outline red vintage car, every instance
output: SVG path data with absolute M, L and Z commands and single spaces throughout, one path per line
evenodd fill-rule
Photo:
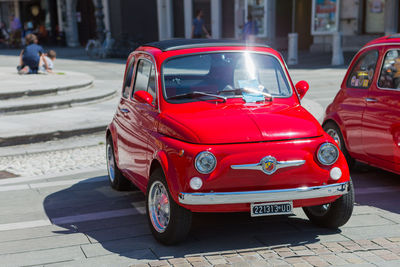
M 334 100 L 327 108 L 323 127 L 327 133 L 331 135 L 341 149 L 347 159 L 350 168 L 354 165 L 355 159 L 360 161 L 395 173 L 400 174 L 400 35 L 393 35 L 377 39 L 365 45 L 354 58 L 341 85 L 341 88 Z
M 281 55 L 268 46 L 211 40 L 188 40 L 180 39 L 150 43 L 140 47 L 130 55 L 127 61 L 121 99 L 113 120 L 107 130 L 106 145 L 109 178 L 112 188 L 119 190 L 126 188 L 131 182 L 145 193 L 148 220 L 152 232 L 156 239 L 165 244 L 173 244 L 185 238 L 190 229 L 192 212 L 248 212 L 252 216 L 291 214 L 296 207 L 302 207 L 309 218 L 318 225 L 336 228 L 346 223 L 352 214 L 354 193 L 346 160 L 333 139 L 325 133 L 316 119 L 300 105 L 300 100 L 309 88 L 307 82 L 301 81 L 294 87 Z

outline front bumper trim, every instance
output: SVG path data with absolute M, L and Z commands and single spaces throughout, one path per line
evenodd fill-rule
M 319 198 L 324 197 L 337 196 L 346 194 L 349 190 L 349 182 L 342 183 L 339 183 L 319 186 L 284 189 L 273 190 L 253 191 L 227 192 L 194 193 L 187 193 L 181 192 L 178 197 L 181 204 L 192 205 L 205 205 L 228 204 L 251 203 L 261 202 L 284 201 Z

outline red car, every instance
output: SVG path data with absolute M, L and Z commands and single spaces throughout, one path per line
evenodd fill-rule
M 393 35 L 377 39 L 365 45 L 354 58 L 342 83 L 341 88 L 334 100 L 327 108 L 323 127 L 327 133 L 331 135 L 344 153 L 350 167 L 354 165 L 355 159 L 360 161 L 395 173 L 400 174 L 400 35 Z
M 302 80 L 294 87 L 282 57 L 275 50 L 263 45 L 246 46 L 242 43 L 211 40 L 188 40 L 180 39 L 151 43 L 140 47 L 130 55 L 127 61 L 122 96 L 113 120 L 107 130 L 106 145 L 109 179 L 113 189 L 122 190 L 131 182 L 146 194 L 146 205 L 149 224 L 155 238 L 164 244 L 173 244 L 185 238 L 190 229 L 192 212 L 248 212 L 252 216 L 291 214 L 294 208 L 303 207 L 308 217 L 318 225 L 337 228 L 346 223 L 351 216 L 354 196 L 346 160 L 331 137 L 323 131 L 317 120 L 301 106 L 300 101 L 308 89 L 308 84 Z

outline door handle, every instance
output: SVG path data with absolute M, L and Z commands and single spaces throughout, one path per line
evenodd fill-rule
M 123 113 L 129 113 L 129 110 L 124 108 L 123 108 L 119 110 Z
M 375 103 L 373 102 L 378 102 L 378 100 L 374 98 L 365 98 L 366 102 Z

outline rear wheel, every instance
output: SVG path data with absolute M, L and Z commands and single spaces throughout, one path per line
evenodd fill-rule
M 340 129 L 339 128 L 334 122 L 330 121 L 323 126 L 323 128 L 327 134 L 329 134 L 334 140 L 337 144 L 344 155 L 346 159 L 349 169 L 353 168 L 355 164 L 355 160 L 349 154 L 345 145 L 344 139 Z
M 150 174 L 150 178 L 147 189 L 146 202 L 146 207 L 148 220 L 153 236 L 160 242 L 167 245 L 172 245 L 184 240 L 189 232 L 191 226 L 192 212 L 178 205 L 171 196 L 162 169 L 157 169 Z
M 126 178 L 124 177 L 122 173 L 117 166 L 115 159 L 115 154 L 112 139 L 110 135 L 107 139 L 106 144 L 106 149 L 107 167 L 109 180 L 111 187 L 115 189 L 116 190 L 121 191 L 130 189 L 131 185 L 130 181 Z
M 315 224 L 322 227 L 333 228 L 338 228 L 346 223 L 350 218 L 352 214 L 354 203 L 354 191 L 352 182 L 350 180 L 349 187 L 349 192 L 336 200 L 336 201 L 322 205 L 308 207 L 304 207 L 303 209 L 308 218 Z

